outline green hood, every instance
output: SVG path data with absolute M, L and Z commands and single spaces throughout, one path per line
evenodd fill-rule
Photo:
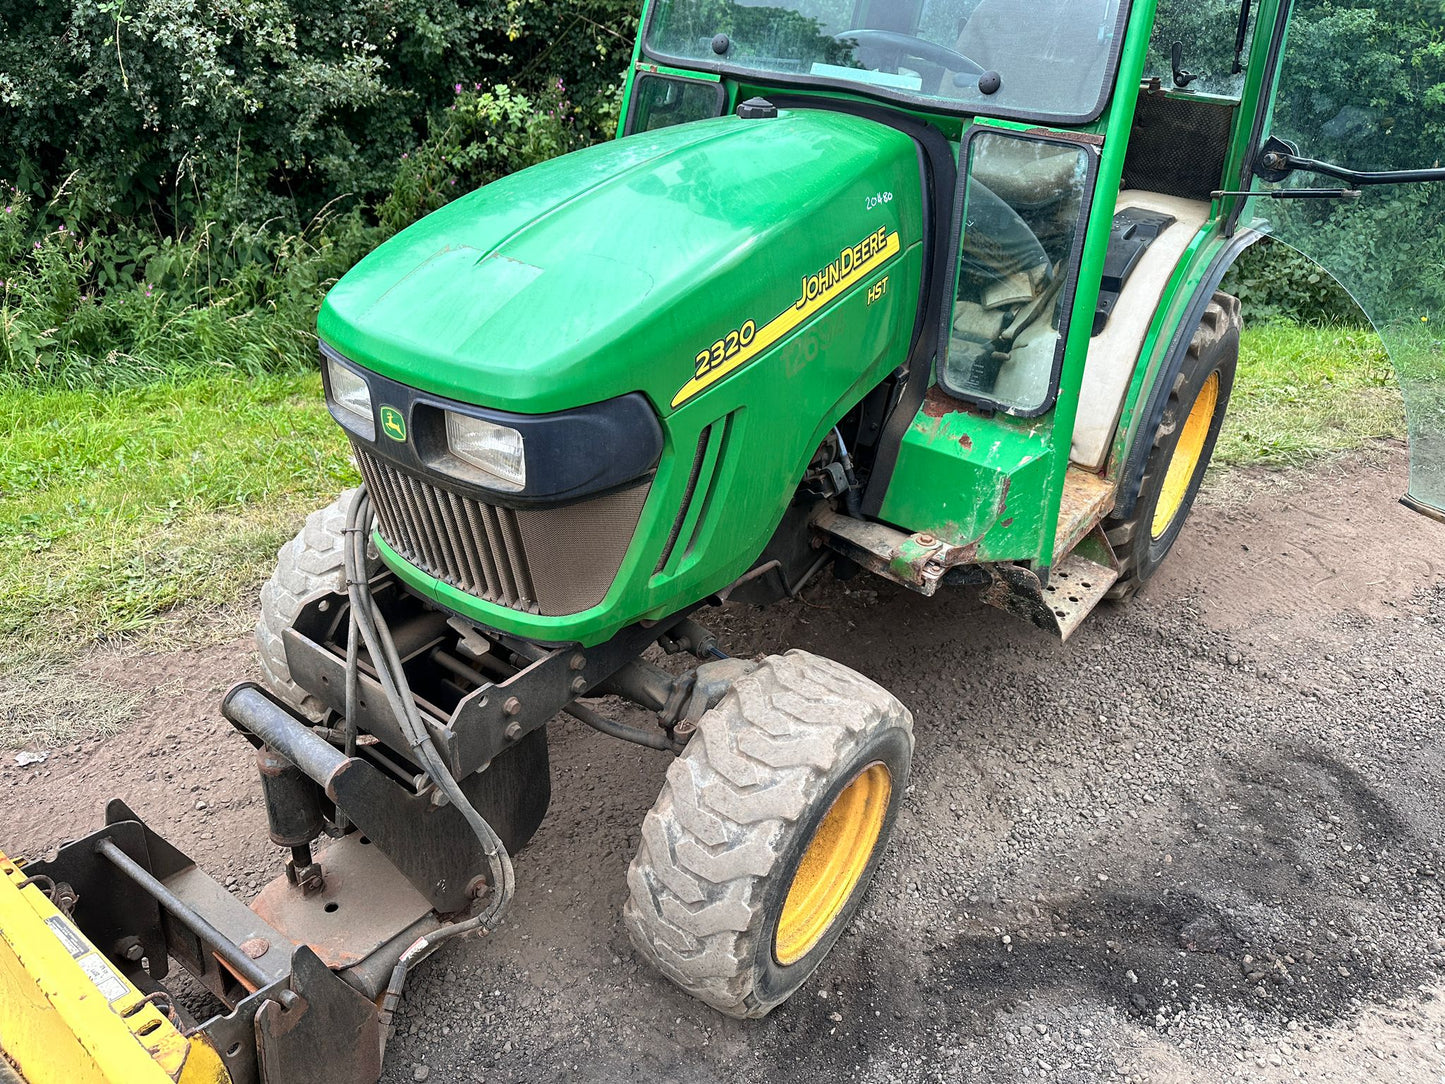
M 771 120 L 720 118 L 603 144 L 524 170 L 459 199 L 393 237 L 354 267 L 327 295 L 319 317 L 320 338 L 349 358 L 392 379 L 448 398 L 527 413 L 551 412 L 639 390 L 667 415 L 710 348 L 752 321 L 757 328 L 788 310 L 807 289 L 807 278 L 839 262 L 840 253 L 878 236 L 906 249 L 918 240 L 919 225 L 900 212 L 917 204 L 918 158 L 912 141 L 894 129 L 856 117 L 822 110 L 783 111 Z

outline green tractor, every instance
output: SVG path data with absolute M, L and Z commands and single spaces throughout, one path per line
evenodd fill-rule
M 167 955 L 187 964 L 228 1008 L 204 1027 L 232 1080 L 372 1080 L 407 971 L 451 936 L 495 927 L 512 897 L 514 856 L 540 826 L 549 801 L 547 727 L 561 715 L 673 758 L 629 869 L 625 923 L 639 954 L 679 987 L 733 1017 L 761 1017 L 788 999 L 820 964 L 858 909 L 899 815 L 914 747 L 909 708 L 864 676 L 812 653 L 733 659 L 704 624 L 710 606 L 793 598 L 818 576 L 871 573 L 923 594 L 968 589 L 1064 640 L 1102 600 L 1127 598 L 1154 574 L 1184 528 L 1228 407 L 1240 344 L 1241 304 L 1219 287 L 1238 254 L 1269 231 L 1308 249 L 1324 214 L 1336 230 L 1365 185 L 1445 180 L 1445 171 L 1364 172 L 1305 157 L 1273 119 L 1280 86 L 1319 89 L 1291 65 L 1289 0 L 1174 3 L 1149 0 L 649 0 L 627 79 L 621 138 L 523 171 L 457 200 L 383 244 L 330 290 L 318 322 L 328 409 L 349 438 L 365 485 L 311 516 L 265 588 L 257 633 L 265 683 L 232 689 L 222 711 L 256 746 L 273 842 L 288 850 L 286 872 L 243 908 L 117 802 L 104 830 L 26 871 L 79 889 L 75 923 L 142 947 L 111 960 L 137 986 L 164 977 Z M 1409 503 L 1438 517 L 1445 502 L 1440 358 L 1399 331 L 1416 454 Z M 1404 327 L 1366 268 L 1350 282 L 1385 329 Z M 598 711 L 598 697 L 623 697 L 657 725 L 616 721 Z

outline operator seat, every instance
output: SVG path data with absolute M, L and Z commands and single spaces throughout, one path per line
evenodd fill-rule
M 1010 100 L 1027 101 L 1031 112 L 1057 111 L 1078 115 L 1090 110 L 1101 94 L 1112 43 L 1118 0 L 981 0 L 959 34 L 955 49 L 988 70 L 999 71 L 1005 88 L 1013 88 Z

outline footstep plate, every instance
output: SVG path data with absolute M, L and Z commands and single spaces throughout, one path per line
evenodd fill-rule
M 1051 569 L 1046 586 L 1031 569 L 1021 565 L 1004 564 L 989 566 L 994 583 L 983 592 L 985 603 L 1014 614 L 1066 641 L 1104 597 L 1121 576 L 1116 561 L 1102 532 L 1096 528 L 1076 549 Z

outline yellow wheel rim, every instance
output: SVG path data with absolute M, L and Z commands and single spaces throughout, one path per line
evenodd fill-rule
M 1191 409 L 1178 443 L 1171 458 L 1153 520 L 1151 531 L 1153 540 L 1160 538 L 1174 522 L 1199 468 L 1208 435 L 1219 399 L 1219 373 L 1215 370 L 1206 380 Z
M 863 875 L 878 843 L 891 794 L 891 776 L 885 764 L 876 762 L 863 769 L 838 796 L 814 834 L 793 877 L 775 935 L 774 954 L 779 964 L 787 966 L 804 957 L 825 935 L 847 904 Z

